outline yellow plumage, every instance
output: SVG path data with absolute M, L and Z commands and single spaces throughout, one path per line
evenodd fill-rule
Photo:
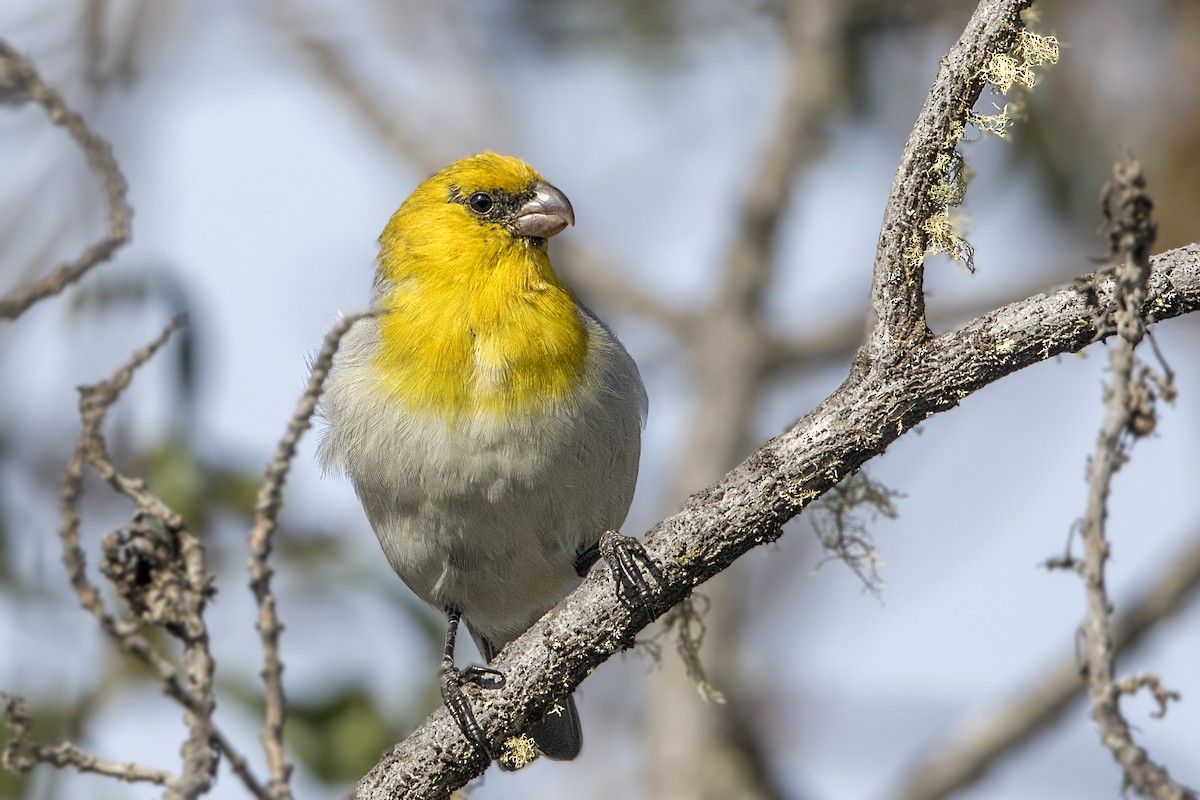
M 520 160 L 488 154 L 453 165 L 421 185 L 393 216 L 381 237 L 379 276 L 391 284 L 382 298 L 381 345 L 377 358 L 384 391 L 410 405 L 451 419 L 466 414 L 506 415 L 539 409 L 565 396 L 578 381 L 587 355 L 587 336 L 572 293 L 555 274 L 548 257 L 546 240 L 515 237 L 501 225 L 476 218 L 465 204 L 446 201 L 453 191 L 466 198 L 481 190 L 509 192 L 515 196 L 542 178 Z

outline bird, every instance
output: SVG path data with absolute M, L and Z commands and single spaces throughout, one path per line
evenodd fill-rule
M 563 599 L 601 557 L 607 562 L 623 601 L 655 613 L 652 583 L 662 574 L 637 540 L 619 533 L 633 498 L 648 402 L 638 367 L 610 328 L 582 304 L 552 268 L 547 240 L 576 222 L 568 197 L 519 158 L 488 152 L 454 162 L 420 184 L 393 214 L 382 233 L 368 316 L 355 324 L 342 340 L 320 402 L 324 426 L 317 457 L 325 471 L 348 475 L 390 566 L 417 597 L 447 614 L 447 636 L 439 673 L 442 699 L 464 735 L 491 757 L 486 738 L 461 687 L 468 682 L 487 689 L 503 686 L 504 675 L 489 667 L 456 668 L 454 660 L 456 629 L 463 620 L 486 662 Z M 564 704 L 526 730 L 543 756 L 558 760 L 575 759 L 583 740 L 574 698 L 565 698 Z

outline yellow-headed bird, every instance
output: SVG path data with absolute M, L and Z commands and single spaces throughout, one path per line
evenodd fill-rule
M 640 570 L 661 577 L 636 541 L 615 533 L 627 514 L 635 486 L 647 399 L 638 369 L 614 334 L 575 298 L 551 268 L 546 240 L 575 222 L 567 197 L 519 159 L 488 153 L 455 162 L 420 185 L 393 216 L 383 231 L 371 306 L 379 315 L 359 322 L 343 339 L 321 403 L 327 426 L 318 455 L 325 468 L 340 467 L 350 477 L 391 566 L 414 593 L 450 616 L 441 682 L 444 700 L 465 735 L 486 750 L 486 742 L 459 685 L 468 679 L 484 686 L 501 686 L 504 676 L 480 666 L 458 671 L 453 664 L 454 636 L 461 616 L 487 660 L 568 594 L 601 554 L 608 561 L 622 597 L 652 608 L 654 601 Z M 528 730 L 542 752 L 554 759 L 574 759 L 581 746 L 580 723 L 570 698 L 563 713 L 549 715 Z

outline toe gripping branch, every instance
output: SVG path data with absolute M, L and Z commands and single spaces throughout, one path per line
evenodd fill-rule
M 466 738 L 477 746 L 491 758 L 484 731 L 473 714 L 468 699 L 462 689 L 463 685 L 469 683 L 484 689 L 499 689 L 505 685 L 506 679 L 500 671 L 486 667 L 472 665 L 460 671 L 454 663 L 455 640 L 462 612 L 457 609 L 448 609 L 448 624 L 442 662 L 439 672 L 441 695 L 449 713 Z
M 665 584 L 664 575 L 637 539 L 625 536 L 616 531 L 606 530 L 597 542 L 580 554 L 575 563 L 576 571 L 582 578 L 601 557 L 608 566 L 616 587 L 616 594 L 623 604 L 632 611 L 642 611 L 652 620 L 662 612 L 655 590 Z

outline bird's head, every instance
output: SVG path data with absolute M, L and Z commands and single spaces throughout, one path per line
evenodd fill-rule
M 487 152 L 455 162 L 421 183 L 390 220 L 380 239 L 380 276 L 391 281 L 442 273 L 447 278 L 454 276 L 468 280 L 479 271 L 487 272 L 497 263 L 513 258 L 532 258 L 550 267 L 545 255 L 546 239 L 574 223 L 574 212 L 566 196 L 520 159 Z
M 421 184 L 393 215 L 382 235 L 373 307 L 387 311 L 380 321 L 380 345 L 376 359 L 387 390 L 414 408 L 450 416 L 485 413 L 501 415 L 543 406 L 570 393 L 580 380 L 588 348 L 587 334 L 574 296 L 553 271 L 547 252 L 547 240 L 575 221 L 568 198 L 519 159 L 487 153 L 455 162 Z

